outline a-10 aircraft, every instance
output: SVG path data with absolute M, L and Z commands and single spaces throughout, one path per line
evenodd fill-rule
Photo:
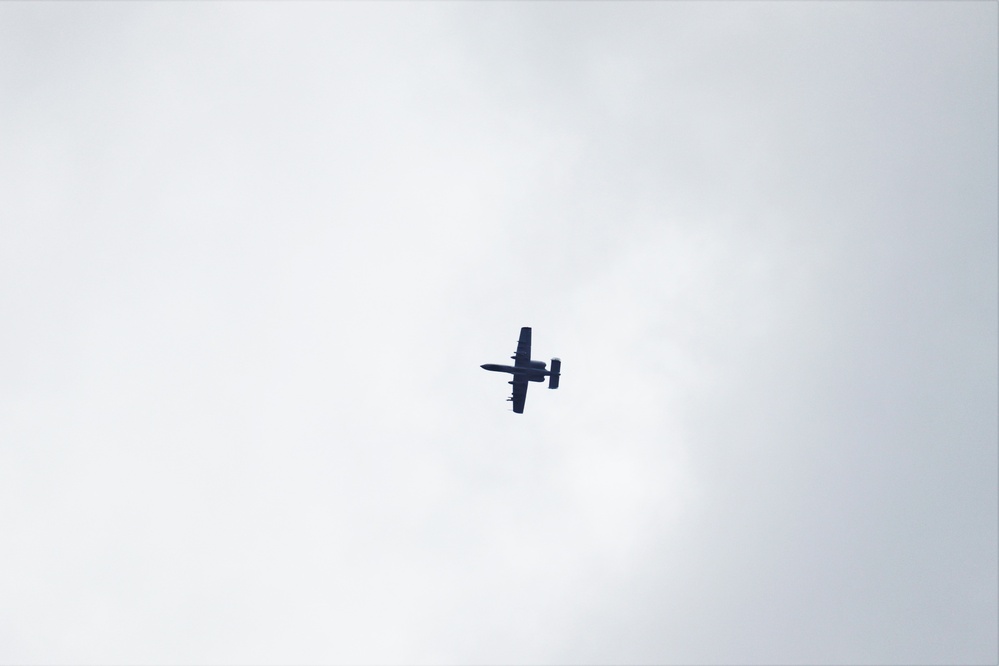
M 532 329 L 528 327 L 522 327 L 516 352 L 511 358 L 515 360 L 514 366 L 495 364 L 482 364 L 482 368 L 491 371 L 511 373 L 513 377 L 509 384 L 513 385 L 512 396 L 506 400 L 513 402 L 513 413 L 523 413 L 527 390 L 529 381 L 542 382 L 549 376 L 549 389 L 558 389 L 561 363 L 559 358 L 551 358 L 551 370 L 546 370 L 546 363 L 542 361 L 531 361 L 531 345 Z

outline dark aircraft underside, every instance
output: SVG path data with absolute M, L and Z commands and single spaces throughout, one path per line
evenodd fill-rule
M 507 400 L 513 402 L 513 412 L 518 413 L 523 413 L 527 390 L 528 382 L 544 382 L 546 377 L 549 379 L 549 389 L 558 389 L 561 363 L 559 358 L 552 358 L 550 370 L 546 369 L 546 362 L 531 360 L 531 327 L 522 327 L 516 353 L 511 358 L 515 360 L 514 366 L 496 364 L 482 364 L 482 368 L 491 371 L 508 373 L 514 375 L 509 383 L 513 388 L 512 395 Z

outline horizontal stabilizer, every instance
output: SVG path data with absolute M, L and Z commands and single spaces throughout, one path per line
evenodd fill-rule
M 557 389 L 559 385 L 561 362 L 559 358 L 552 358 L 551 363 L 549 381 L 549 389 Z

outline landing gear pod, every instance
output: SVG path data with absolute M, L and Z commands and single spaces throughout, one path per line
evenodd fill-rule
M 559 385 L 561 360 L 558 358 L 552 358 L 551 361 L 549 384 L 549 389 L 557 389 Z

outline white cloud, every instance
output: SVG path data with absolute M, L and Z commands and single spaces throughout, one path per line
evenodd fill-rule
M 996 524 L 996 207 L 995 8 L 990 5 L 584 5 L 5 5 L 0 122 L 4 130 L 0 304 L 8 316 L 0 342 L 0 527 L 7 539 L 0 579 L 0 655 L 15 662 L 315 662 L 956 663 L 994 660 Z M 534 326 L 534 355 L 564 359 L 561 389 L 532 386 L 523 417 L 503 411 L 508 386 L 477 366 L 510 355 L 520 326 Z

